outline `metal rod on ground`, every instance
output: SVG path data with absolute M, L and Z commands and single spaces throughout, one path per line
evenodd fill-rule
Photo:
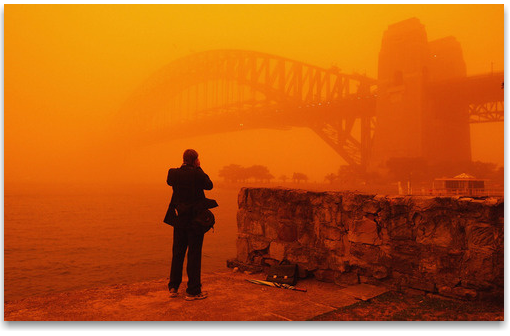
M 258 284 L 264 285 L 272 287 L 287 289 L 305 292 L 307 292 L 307 289 L 302 288 L 298 288 L 294 286 L 286 284 L 279 283 L 267 281 L 251 279 L 245 279 L 248 281 L 253 283 Z

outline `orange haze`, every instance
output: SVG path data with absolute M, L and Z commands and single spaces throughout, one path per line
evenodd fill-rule
M 4 174 L 6 188 L 15 183 L 86 183 L 121 182 L 164 183 L 167 167 L 180 165 L 183 149 L 194 148 L 200 153 L 203 168 L 215 179 L 223 166 L 233 163 L 248 166 L 259 164 L 266 165 L 275 177 L 299 171 L 308 175 L 312 181 L 322 182 L 328 173 L 335 172 L 345 161 L 310 129 L 272 130 L 267 129 L 209 135 L 139 147 L 115 146 L 114 152 L 123 154 L 121 159 L 105 150 L 115 135 L 111 130 L 123 103 L 152 74 L 175 59 L 196 52 L 214 49 L 241 49 L 265 52 L 327 68 L 337 66 L 345 73 L 357 72 L 377 79 L 377 62 L 383 34 L 389 25 L 416 16 L 425 27 L 429 41 L 452 35 L 461 43 L 468 76 L 504 70 L 504 5 L 5 5 L 4 34 Z M 503 123 L 471 125 L 472 159 L 503 164 Z

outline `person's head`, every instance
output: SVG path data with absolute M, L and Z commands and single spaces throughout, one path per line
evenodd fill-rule
M 183 163 L 191 165 L 194 165 L 195 162 L 198 157 L 198 153 L 194 150 L 192 149 L 188 149 L 184 151 L 183 156 Z

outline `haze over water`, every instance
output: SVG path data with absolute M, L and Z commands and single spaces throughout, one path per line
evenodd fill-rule
M 336 172 L 346 162 L 309 128 L 263 129 L 172 139 L 171 135 L 163 142 L 142 146 L 118 142 L 117 123 L 133 123 L 119 115 L 122 106 L 139 86 L 158 70 L 178 58 L 198 52 L 216 49 L 238 49 L 259 51 L 327 68 L 335 66 L 347 74 L 357 72 L 377 79 L 378 56 L 384 31 L 394 23 L 416 16 L 425 27 L 429 41 L 452 35 L 461 45 L 468 76 L 504 70 L 504 35 L 503 5 L 175 5 L 129 6 L 59 5 L 6 5 L 4 27 L 4 183 L 5 293 L 28 290 L 29 295 L 36 295 L 34 275 L 50 290 L 57 290 L 61 278 L 62 288 L 80 288 L 84 276 L 88 286 L 119 281 L 115 274 L 124 272 L 124 277 L 163 277 L 167 276 L 168 253 L 153 246 L 171 245 L 170 230 L 160 223 L 172 191 L 165 183 L 167 169 L 181 165 L 183 150 L 193 148 L 199 152 L 202 166 L 215 183 L 222 180 L 218 175 L 221 168 L 233 163 L 244 166 L 263 165 L 276 177 L 298 171 L 307 174 L 311 182 L 323 182 L 327 174 Z M 503 164 L 503 123 L 471 124 L 472 160 Z M 235 190 L 213 190 L 211 197 L 219 200 L 218 221 L 224 218 L 230 230 L 217 240 L 219 245 L 235 246 L 235 241 L 221 239 L 235 239 Z M 213 265 L 224 264 L 224 254 L 217 252 Z M 111 250 L 120 256 L 117 263 L 110 263 Z M 148 248 L 137 254 L 132 248 L 138 244 Z M 86 266 L 100 268 L 99 272 L 82 272 Z M 119 266 L 130 262 L 132 268 Z M 48 268 L 54 273 L 45 277 Z M 145 267 L 148 273 L 138 272 Z

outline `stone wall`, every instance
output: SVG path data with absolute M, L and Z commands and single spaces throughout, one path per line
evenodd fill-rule
M 408 287 L 452 297 L 469 298 L 481 297 L 502 292 L 503 288 L 504 207 L 503 198 L 479 199 L 456 197 L 402 196 L 373 195 L 348 192 L 319 192 L 274 188 L 242 188 L 238 194 L 238 219 L 237 260 L 231 260 L 228 264 L 266 268 L 284 259 L 298 264 L 301 276 L 312 275 L 321 281 L 335 282 L 341 285 L 360 283 L 382 283 L 397 288 Z

